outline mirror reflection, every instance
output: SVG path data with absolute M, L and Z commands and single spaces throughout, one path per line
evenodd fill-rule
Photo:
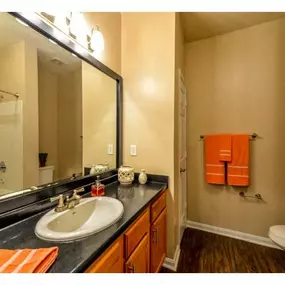
M 91 169 L 91 173 L 99 173 L 116 167 L 116 81 L 99 70 L 83 61 L 38 33 L 28 26 L 21 24 L 12 16 L 6 13 L 0 13 L 0 132 L 1 136 L 0 145 L 0 193 L 1 199 L 27 191 L 32 191 L 37 186 L 75 177 L 83 175 L 85 166 Z

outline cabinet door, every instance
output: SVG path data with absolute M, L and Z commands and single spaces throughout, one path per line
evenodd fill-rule
M 166 255 L 166 209 L 163 210 L 163 211 L 158 217 L 151 227 L 151 243 L 150 241 L 151 247 L 151 273 L 155 273 L 159 271 L 163 263 L 164 259 Z
M 124 273 L 124 263 L 123 252 L 124 248 L 123 237 L 121 237 L 108 248 L 106 252 L 103 253 L 101 257 L 92 264 L 85 272 L 88 273 Z
M 135 249 L 127 261 L 125 265 L 125 272 L 128 273 L 149 273 L 150 264 L 149 251 L 149 234 L 147 233 Z
M 135 249 L 146 233 L 149 233 L 150 225 L 150 212 L 149 207 L 132 225 L 127 231 L 125 234 L 125 259 L 127 260 L 131 254 Z

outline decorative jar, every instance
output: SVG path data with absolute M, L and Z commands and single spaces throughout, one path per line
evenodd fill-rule
M 126 166 L 122 165 L 118 170 L 118 179 L 120 183 L 120 184 L 124 185 L 128 185 L 132 184 L 132 183 L 134 179 L 134 169 L 130 166 Z

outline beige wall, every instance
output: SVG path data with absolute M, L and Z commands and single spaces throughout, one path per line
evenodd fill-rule
M 58 76 L 55 74 L 50 72 L 49 69 L 39 62 L 38 67 L 39 93 L 39 152 L 44 152 L 48 153 L 47 165 L 53 165 L 55 168 L 54 175 L 54 179 L 57 179 L 58 175 L 58 149 L 57 145 L 58 137 Z
M 168 212 L 167 218 L 168 222 L 167 227 L 167 256 L 172 258 L 176 247 L 175 240 L 176 236 L 174 232 L 174 171 L 174 100 L 175 22 L 175 13 L 122 13 L 122 75 L 124 79 L 123 120 L 123 160 L 124 164 L 131 165 L 139 172 L 144 167 L 148 173 L 165 174 L 170 176 L 167 202 Z M 129 148 L 131 144 L 137 145 L 137 156 L 130 156 Z
M 83 110 L 83 166 L 85 167 L 107 162 L 110 168 L 116 168 L 116 81 L 92 66 L 85 62 L 82 62 L 82 88 Z M 108 149 L 108 144 L 113 144 L 113 155 L 109 155 L 107 151 Z
M 11 96 L 0 93 L 3 98 L 0 102 L 0 131 L 1 137 L 0 160 L 5 162 L 7 166 L 7 172 L 3 173 L 0 173 L 0 179 L 4 179 L 5 183 L 0 185 L 0 189 L 19 190 L 23 188 L 23 137 L 22 118 L 23 114 L 22 109 L 22 96 L 25 90 L 24 57 L 24 42 L 19 43 L 14 45 L 0 48 L 0 89 L 12 92 L 18 92 L 21 96 L 18 100 Z M 5 194 L 4 190 L 0 194 Z
M 69 72 L 59 76 L 59 82 L 58 109 L 58 169 L 58 178 L 65 178 L 70 176 L 74 173 L 82 173 L 82 76 L 81 67 L 75 71 Z
M 267 236 L 268 228 L 272 225 L 285 223 L 284 207 L 285 201 L 284 174 L 285 162 L 284 133 L 285 117 L 284 113 L 285 99 L 285 83 L 284 79 L 285 69 L 285 18 L 189 44 L 186 47 L 186 69 L 188 101 L 188 219 L 194 221 L 263 236 Z M 204 181 L 203 148 L 203 142 L 199 141 L 199 134 L 223 133 L 221 132 L 240 133 L 258 133 L 260 138 L 251 143 L 251 186 L 247 189 L 207 185 Z M 249 194 L 260 193 L 266 202 L 259 202 L 243 200 L 238 194 L 241 189 Z
M 90 28 L 92 28 L 98 25 L 103 35 L 105 44 L 105 49 L 102 53 L 98 60 L 99 60 L 119 74 L 121 73 L 121 13 L 117 12 L 84 12 L 84 17 Z

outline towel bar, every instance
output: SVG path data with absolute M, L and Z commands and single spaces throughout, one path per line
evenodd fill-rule
M 259 200 L 263 200 L 262 196 L 258 193 L 253 196 L 249 195 L 245 195 L 244 192 L 240 192 L 239 195 L 244 198 L 253 198 Z
M 259 136 L 255 133 L 254 133 L 250 135 L 249 134 L 250 139 L 254 140 L 255 139 Z M 203 140 L 205 136 L 204 135 L 200 135 L 200 140 Z

